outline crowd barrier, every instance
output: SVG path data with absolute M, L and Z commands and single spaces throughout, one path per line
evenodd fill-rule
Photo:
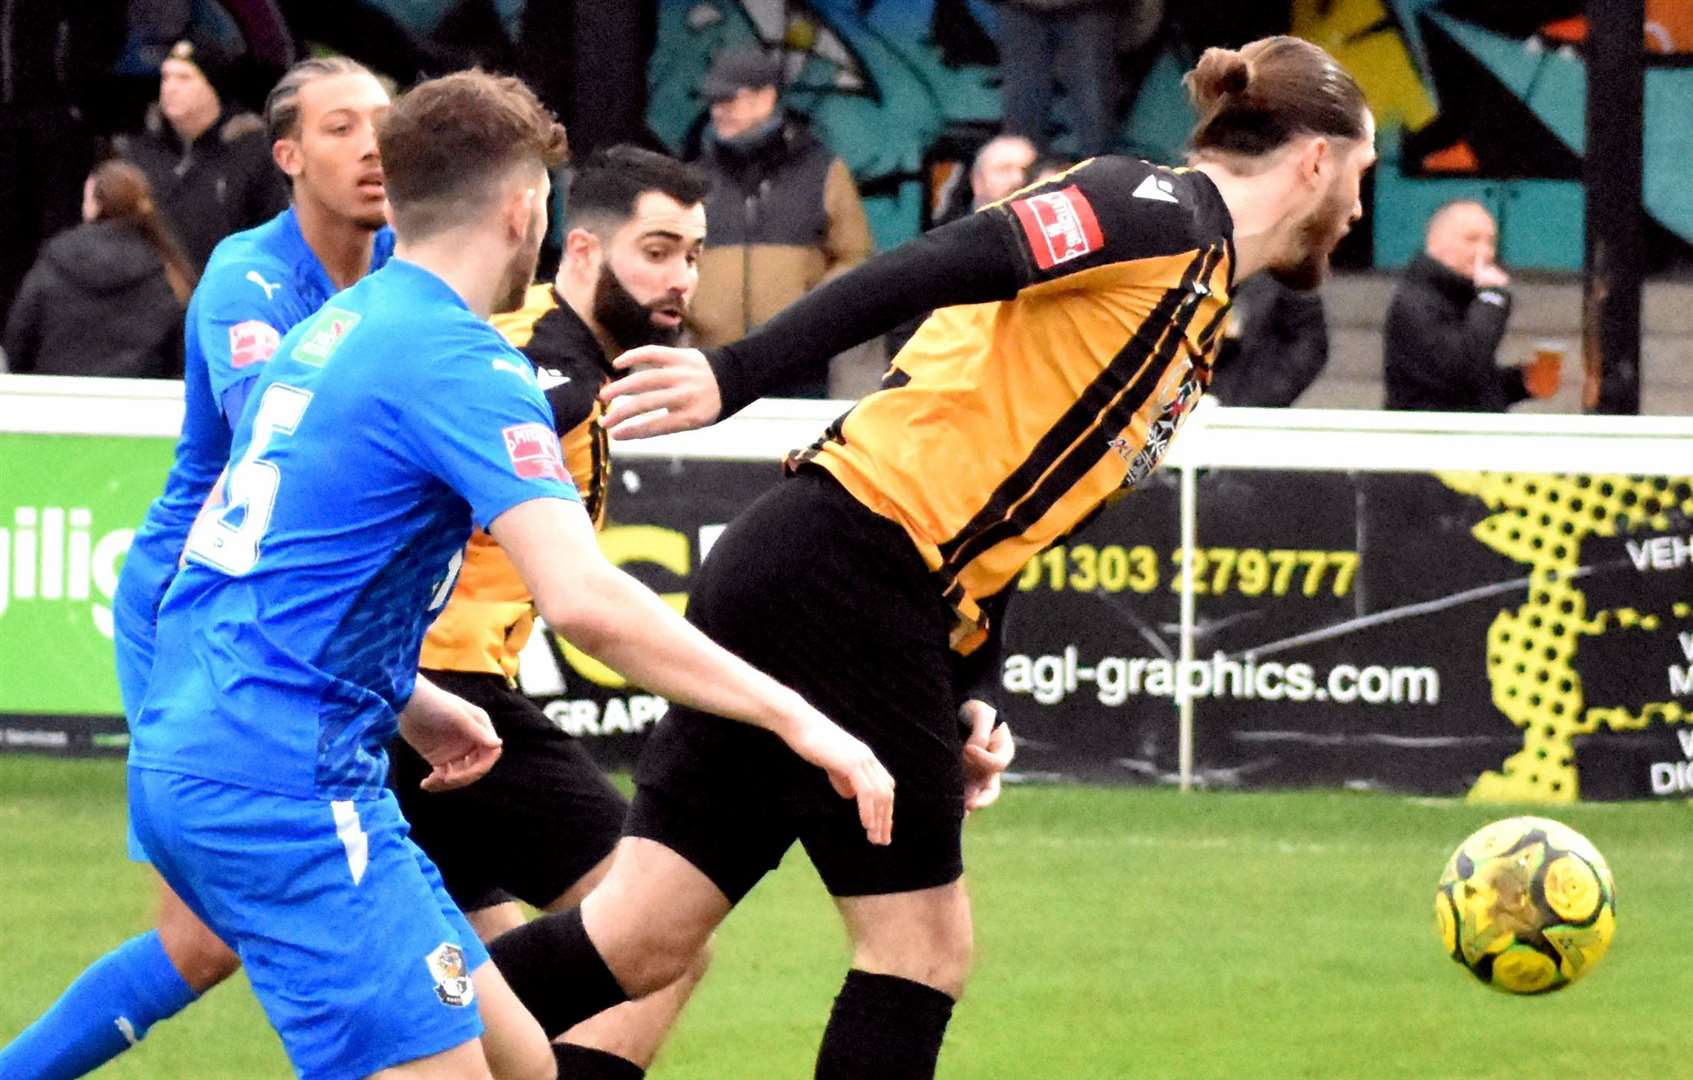
M 1017 768 L 1023 777 L 1215 787 L 1352 786 L 1518 802 L 1693 795 L 1693 422 L 1686 419 L 1410 414 L 1205 407 L 1195 413 L 1160 472 L 1024 569 L 1004 620 L 999 702 L 1020 740 Z M 111 593 L 133 530 L 167 470 L 182 409 L 179 384 L 0 375 L 0 748 L 76 753 L 115 752 L 126 744 L 111 665 Z M 846 403 L 766 401 L 709 430 L 617 447 L 604 551 L 681 608 L 692 572 L 735 511 L 778 478 L 781 454 L 810 442 Z M 524 656 L 524 689 L 608 763 L 628 762 L 665 706 L 566 643 L 542 633 Z M 827 627 L 795 627 L 826 646 Z

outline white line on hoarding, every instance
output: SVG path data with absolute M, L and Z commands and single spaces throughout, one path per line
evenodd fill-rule
M 1361 630 L 1411 617 L 1438 612 L 1476 600 L 1528 588 L 1532 583 L 1531 577 L 1525 576 L 1477 587 L 1437 599 L 1385 610 L 1272 642 L 1246 648 L 1226 655 L 1226 659 L 1257 658 L 1300 646 L 1345 635 L 1355 630 Z M 1580 578 L 1606 566 L 1578 567 L 1562 576 L 1565 580 Z

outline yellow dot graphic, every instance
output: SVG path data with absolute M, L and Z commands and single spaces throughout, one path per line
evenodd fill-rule
M 1677 600 L 1671 610 L 1677 623 L 1666 625 L 1660 615 L 1625 608 L 1590 612 L 1577 574 L 1584 539 L 1670 531 L 1676 515 L 1693 515 L 1693 481 L 1666 478 L 1456 472 L 1438 474 L 1450 489 L 1479 498 L 1492 513 L 1472 529 L 1476 538 L 1494 551 L 1528 566 L 1529 595 L 1525 604 L 1496 616 L 1487 634 L 1487 668 L 1494 706 L 1523 732 L 1523 746 L 1496 769 L 1482 773 L 1468 796 L 1472 801 L 1567 803 L 1578 799 L 1579 783 L 1571 739 L 1604 726 L 1612 730 L 1636 730 L 1654 723 L 1691 722 L 1693 718 L 1677 701 L 1650 702 L 1640 709 L 1587 707 L 1575 661 L 1581 639 L 1621 627 L 1672 637 L 1693 611 L 1693 605 Z M 1679 647 L 1667 643 L 1664 650 L 1679 655 Z

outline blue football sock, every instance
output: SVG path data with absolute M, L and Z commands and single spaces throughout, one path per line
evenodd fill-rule
M 73 1080 L 95 1069 L 141 1040 L 153 1023 L 171 1017 L 198 997 L 173 967 L 155 930 L 120 945 L 90 966 L 39 1019 L 0 1052 L 0 1076 L 8 1080 Z

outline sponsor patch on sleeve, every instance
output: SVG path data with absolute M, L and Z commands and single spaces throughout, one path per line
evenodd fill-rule
M 1046 271 L 1074 259 L 1100 250 L 1103 246 L 1103 236 L 1093 209 L 1080 189 L 1072 185 L 1053 191 L 1016 200 L 1010 204 L 1023 228 L 1038 266 Z
M 550 478 L 561 483 L 569 483 L 558 437 L 552 429 L 540 423 L 527 423 L 504 428 L 502 434 L 516 475 L 523 479 L 537 479 Z
M 236 370 L 269 360 L 279 347 L 281 336 L 275 327 L 261 320 L 247 320 L 231 326 L 229 331 L 231 364 Z

